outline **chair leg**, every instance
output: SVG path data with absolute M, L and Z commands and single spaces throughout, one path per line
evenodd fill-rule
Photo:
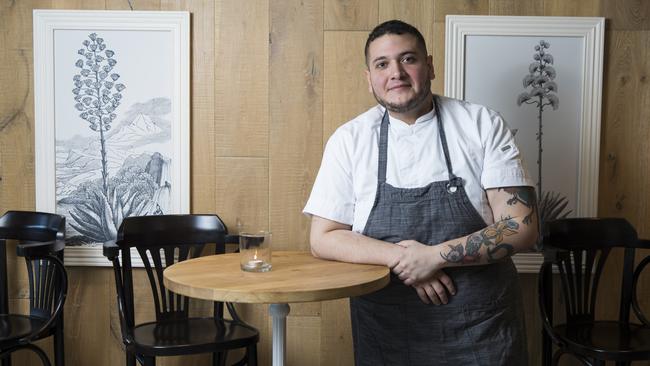
M 64 342 L 63 325 L 61 321 L 59 321 L 56 327 L 54 338 L 54 362 L 55 366 L 65 366 L 64 346 Z
M 552 364 L 552 356 L 553 354 L 552 349 L 553 345 L 551 340 L 550 338 L 544 329 L 542 329 L 542 366 L 551 366 Z
M 221 352 L 217 352 L 213 353 L 213 354 L 212 361 L 213 359 L 212 365 L 215 366 L 224 366 L 226 365 L 227 355 L 227 351 L 223 351 Z
M 5 355 L 4 357 L 0 357 L 1 362 L 0 363 L 1 366 L 10 366 L 12 365 L 11 360 L 11 355 Z
M 247 354 L 248 358 L 247 362 L 247 366 L 257 366 L 257 351 L 256 344 L 254 344 L 247 347 Z
M 126 353 L 126 366 L 136 366 L 136 358 L 134 354 L 127 352 Z

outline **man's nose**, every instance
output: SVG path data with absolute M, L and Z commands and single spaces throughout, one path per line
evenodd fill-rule
M 404 69 L 402 65 L 399 61 L 394 61 L 389 64 L 390 70 L 390 74 L 391 78 L 396 79 L 401 79 L 405 74 Z

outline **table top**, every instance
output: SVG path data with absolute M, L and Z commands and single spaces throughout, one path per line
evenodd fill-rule
M 164 284 L 170 291 L 190 297 L 209 300 L 245 303 L 282 303 L 320 301 L 361 295 L 373 292 L 386 286 L 390 280 L 388 268 L 383 266 L 356 264 L 318 259 L 307 252 L 289 251 L 272 252 L 272 269 L 268 272 L 259 273 L 245 272 L 240 269 L 240 255 L 236 253 L 207 256 L 188 260 L 172 265 L 164 271 Z

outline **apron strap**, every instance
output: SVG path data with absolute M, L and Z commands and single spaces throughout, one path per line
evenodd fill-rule
M 457 187 L 462 184 L 461 180 L 454 175 L 451 161 L 444 127 L 442 123 L 442 116 L 440 112 L 439 99 L 438 95 L 434 95 L 433 102 L 435 110 L 435 114 L 437 118 L 437 123 L 439 131 L 441 141 L 449 178 L 448 191 L 450 187 Z
M 387 152 L 388 129 L 389 125 L 389 116 L 387 108 L 382 119 L 380 130 L 379 144 L 378 179 L 378 183 L 386 183 Z
M 462 179 L 454 175 L 447 143 L 444 127 L 442 123 L 442 116 L 440 112 L 439 101 L 439 97 L 436 95 L 433 96 L 433 102 L 441 141 L 449 178 L 449 182 L 447 185 L 448 190 L 451 193 L 455 192 L 457 187 L 462 186 Z M 382 118 L 380 129 L 378 167 L 378 183 L 386 183 L 387 152 L 388 138 L 389 116 L 387 108 Z

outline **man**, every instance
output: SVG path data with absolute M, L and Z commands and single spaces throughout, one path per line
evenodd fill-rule
M 432 61 L 420 32 L 408 24 L 394 20 L 380 24 L 369 35 L 365 49 L 368 85 L 379 104 L 337 129 L 326 145 L 322 164 L 304 212 L 312 215 L 311 250 L 316 257 L 349 262 L 388 265 L 394 275 L 386 289 L 350 300 L 356 365 L 527 365 L 527 356 L 522 301 L 515 268 L 510 258 L 512 254 L 532 248 L 537 241 L 538 227 L 532 183 L 525 171 L 512 134 L 498 114 L 482 106 L 433 95 L 429 88 L 434 77 Z

